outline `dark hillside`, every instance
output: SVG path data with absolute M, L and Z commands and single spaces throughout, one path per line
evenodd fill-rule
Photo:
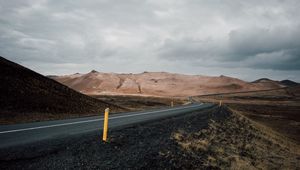
M 121 107 L 104 102 L 77 92 L 55 81 L 22 66 L 12 62 L 0 56 L 0 124 L 8 123 L 18 122 L 18 116 L 22 122 L 29 120 L 21 120 L 25 119 L 41 120 L 46 119 L 56 119 L 60 114 L 69 115 L 83 115 L 94 114 L 102 112 L 106 107 L 110 107 L 115 112 L 123 110 Z
M 289 80 L 284 80 L 280 81 L 280 83 L 286 86 L 298 86 L 299 84 L 299 83 Z

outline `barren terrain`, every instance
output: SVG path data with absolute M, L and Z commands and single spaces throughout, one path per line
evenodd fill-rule
M 162 72 L 146 72 L 138 74 L 127 74 L 105 73 L 98 72 L 94 70 L 86 74 L 81 74 L 77 73 L 72 75 L 58 76 L 49 76 L 49 77 L 82 93 L 89 95 L 128 95 L 151 96 L 178 97 L 185 97 L 189 96 L 209 94 L 234 92 L 260 90 L 272 89 L 284 87 L 292 85 L 293 81 L 284 81 L 280 82 L 267 79 L 261 79 L 254 82 L 247 82 L 235 78 L 224 76 L 214 77 L 198 75 L 187 75 Z
M 219 77 L 190 76 L 166 73 L 145 73 L 137 75 L 128 74 L 123 75 L 100 73 L 93 71 L 85 75 L 78 74 L 64 77 L 63 83 L 83 93 L 91 95 L 91 97 L 81 94 L 61 84 L 0 57 L 1 65 L 1 98 L 0 123 L 10 123 L 35 121 L 93 115 L 103 111 L 108 106 L 114 111 L 128 111 L 170 106 L 172 101 L 175 105 L 187 104 L 192 101 L 216 103 L 222 102 L 222 106 L 194 112 L 157 121 L 133 125 L 116 129 L 109 129 L 109 141 L 105 143 L 101 141 L 101 133 L 97 131 L 83 135 L 74 136 L 64 139 L 54 140 L 50 142 L 42 141 L 34 144 L 2 149 L 0 151 L 0 169 L 143 169 L 147 168 L 160 169 L 300 169 L 300 163 L 300 115 L 300 86 L 296 83 L 288 81 L 278 82 L 266 79 L 261 79 L 251 83 L 223 76 Z M 101 75 L 106 80 L 99 83 Z M 212 94 L 210 93 L 223 92 L 220 94 Z M 194 96 L 189 99 L 186 95 Z M 116 87 L 114 82 L 118 82 Z
M 125 107 L 133 111 L 149 109 L 163 107 L 170 107 L 172 102 L 173 102 L 173 106 L 181 105 L 190 103 L 187 98 L 174 98 L 158 97 L 132 96 L 134 95 L 128 96 L 122 96 L 104 95 L 94 95 L 96 96 L 91 96 L 102 101 L 113 103 L 117 105 Z
M 7 150 L 0 150 L 0 156 L 1 160 L 0 165 L 0 169 L 129 169 L 147 169 L 151 167 L 153 169 L 296 169 L 300 168 L 299 161 L 300 157 L 298 147 L 294 144 L 277 134 L 265 129 L 236 112 L 232 112 L 224 107 L 201 111 L 199 111 L 188 114 L 159 121 L 140 124 L 117 130 L 110 131 L 109 139 L 109 143 L 103 143 L 99 132 L 62 141 L 52 142 L 50 147 L 46 149 L 42 147 L 43 143 L 29 146 L 22 148 L 11 148 Z
M 274 90 L 263 91 L 242 93 L 223 94 L 215 95 L 210 95 L 193 97 L 194 100 L 205 102 L 214 102 L 218 104 L 220 100 L 221 101 L 228 106 L 234 110 L 239 112 L 254 121 L 258 122 L 295 141 L 299 144 L 300 138 L 300 85 L 291 87 Z
M 66 86 L 26 68 L 22 66 L 0 57 L 0 124 L 8 124 L 26 122 L 67 118 L 73 117 L 93 115 L 101 113 L 106 107 L 110 107 L 113 112 L 118 112 L 127 110 L 126 108 L 90 97 L 77 92 L 75 90 L 71 89 Z
M 174 98 L 142 96 L 136 96 L 132 95 L 128 96 L 109 96 L 105 95 L 89 96 L 79 93 L 72 89 L 22 66 L 0 57 L 0 95 L 0 124 L 9 124 L 29 122 L 37 121 L 62 119 L 80 117 L 98 115 L 103 112 L 105 108 L 109 107 L 112 113 L 128 111 L 140 110 L 158 107 L 163 107 L 170 106 L 172 101 L 176 105 L 186 104 L 188 102 L 186 98 Z

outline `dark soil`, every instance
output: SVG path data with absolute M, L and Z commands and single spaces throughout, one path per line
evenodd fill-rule
M 208 96 L 196 97 L 193 99 L 200 101 L 212 102 L 219 103 L 220 100 L 228 106 L 246 116 L 252 120 L 256 121 L 289 138 L 299 144 L 300 144 L 300 85 L 285 88 L 272 90 L 251 92 L 243 93 L 237 93 L 214 95 Z
M 235 110 L 241 112 L 242 114 L 255 121 L 265 125 L 293 140 L 299 144 L 300 144 L 300 106 L 278 105 L 274 105 L 270 106 L 270 105 L 248 104 L 228 104 L 228 107 L 229 106 Z
M 86 96 L 71 89 L 66 86 L 15 63 L 14 63 L 0 56 L 0 124 L 20 123 L 21 122 L 37 121 L 71 117 L 75 117 L 79 115 L 83 115 L 98 114 L 103 111 L 106 107 L 110 107 L 113 112 L 123 111 L 124 109 L 116 105 L 101 101 L 91 97 Z

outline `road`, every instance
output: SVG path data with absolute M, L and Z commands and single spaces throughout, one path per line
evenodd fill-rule
M 4 148 L 37 142 L 47 140 L 62 138 L 74 135 L 83 134 L 94 131 L 99 130 L 100 134 L 102 129 L 103 123 L 103 116 L 94 116 L 92 117 L 88 117 L 71 119 L 52 121 L 48 121 L 31 123 L 11 125 L 0 125 L 0 148 Z M 134 124 L 174 116 L 182 114 L 211 107 L 213 104 L 202 104 L 194 104 L 170 108 L 159 109 L 146 111 L 132 112 L 114 114 L 109 117 L 109 129 L 119 128 L 124 126 L 128 126 Z

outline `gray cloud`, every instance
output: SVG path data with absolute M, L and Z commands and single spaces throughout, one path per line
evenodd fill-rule
M 276 71 L 276 75 L 270 76 L 279 79 L 292 76 L 299 81 L 300 65 L 300 22 L 297 17 L 300 13 L 298 9 L 300 2 L 296 0 L 280 0 L 252 1 L 226 0 L 221 3 L 217 0 L 208 1 L 200 0 L 131 0 L 127 1 L 117 0 L 84 1 L 74 0 L 61 1 L 47 0 L 12 0 L 8 1 L 0 0 L 0 55 L 25 65 L 45 74 L 68 74 L 74 72 L 84 72 L 98 68 L 102 71 L 131 72 L 140 72 L 145 70 L 154 71 L 173 71 L 181 73 L 214 75 L 221 74 L 226 74 L 248 79 L 253 79 L 263 76 L 265 72 Z M 236 70 L 240 70 L 241 74 L 237 75 Z
M 235 30 L 230 32 L 229 37 L 229 43 L 233 56 L 244 56 L 249 57 L 264 53 L 272 53 L 285 50 L 286 51 L 291 51 L 290 55 L 300 56 L 299 54 L 291 52 L 297 50 L 300 46 L 300 26 L 296 24 L 293 28 L 287 27 L 275 27 L 270 29 L 256 28 L 251 28 L 247 30 Z

